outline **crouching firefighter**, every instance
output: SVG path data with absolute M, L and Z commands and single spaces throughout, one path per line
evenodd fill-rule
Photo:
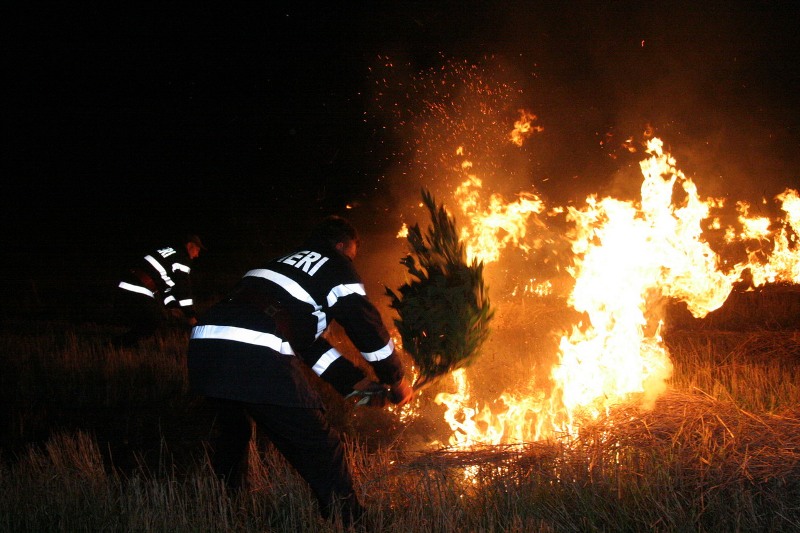
M 414 392 L 405 376 L 402 362 L 376 308 L 366 296 L 364 286 L 353 265 L 359 243 L 355 228 L 342 217 L 327 217 L 316 226 L 305 243 L 292 252 L 246 273 L 232 293 L 201 316 L 190 336 L 188 355 L 189 380 L 192 391 L 206 397 L 217 409 L 218 436 L 212 444 L 211 461 L 217 475 L 234 491 L 242 485 L 246 472 L 252 419 L 260 432 L 266 435 L 309 485 L 319 505 L 322 516 L 328 518 L 339 512 L 345 524 L 352 524 L 364 511 L 354 491 L 351 470 L 347 463 L 340 435 L 325 420 L 321 398 L 301 364 L 305 364 L 344 397 L 362 390 L 368 395 L 381 387 L 331 345 L 322 335 L 335 320 L 372 368 L 380 383 L 386 386 L 388 401 L 401 406 L 410 401 Z
M 142 257 L 124 273 L 119 282 L 114 304 L 117 319 L 129 327 L 128 331 L 114 339 L 113 343 L 118 346 L 131 346 L 146 338 L 154 335 L 159 328 L 165 325 L 171 320 L 183 321 L 187 328 L 196 324 L 196 317 L 191 280 L 191 272 L 192 262 L 206 249 L 199 237 L 194 234 L 188 234 L 179 245 L 169 244 L 158 247 Z

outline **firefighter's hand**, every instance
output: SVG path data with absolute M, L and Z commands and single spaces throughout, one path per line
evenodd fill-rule
M 364 378 L 353 386 L 353 392 L 347 397 L 356 396 L 361 397 L 356 404 L 372 407 L 382 408 L 388 403 L 387 396 L 387 390 L 386 386 L 368 378 Z
M 389 387 L 388 400 L 392 403 L 401 406 L 405 405 L 410 402 L 413 396 L 413 389 L 410 383 L 405 378 Z

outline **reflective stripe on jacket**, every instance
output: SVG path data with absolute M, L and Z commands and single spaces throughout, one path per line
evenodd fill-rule
M 290 366 L 301 360 L 343 395 L 350 393 L 354 384 L 364 377 L 364 372 L 328 343 L 323 334 L 334 321 L 341 325 L 348 337 L 382 382 L 392 385 L 403 377 L 402 363 L 378 311 L 366 296 L 363 283 L 355 270 L 351 260 L 328 245 L 310 242 L 295 251 L 267 263 L 264 267 L 248 271 L 230 295 L 200 318 L 198 327 L 240 328 L 241 338 L 228 334 L 224 340 L 193 336 L 190 342 L 188 358 L 191 384 L 194 390 L 202 394 L 244 401 L 306 406 L 315 402 L 301 373 L 282 379 Z M 287 341 L 296 357 L 287 357 L 275 347 L 249 343 L 244 339 L 261 337 L 261 333 L 269 333 Z M 243 386 L 237 385 L 237 380 L 246 380 Z
M 118 285 L 119 288 L 151 297 L 156 298 L 167 307 L 179 307 L 187 318 L 195 317 L 195 313 L 190 276 L 192 261 L 184 246 L 166 246 L 159 248 L 144 256 L 140 263 L 129 270 Z

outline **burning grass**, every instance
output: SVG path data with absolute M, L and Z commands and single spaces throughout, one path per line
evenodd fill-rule
M 780 414 L 756 414 L 743 410 L 731 402 L 715 399 L 700 392 L 671 391 L 658 400 L 653 410 L 644 412 L 636 406 L 619 407 L 599 420 L 582 427 L 578 437 L 566 443 L 527 443 L 519 445 L 486 446 L 465 450 L 440 450 L 412 457 L 401 467 L 421 477 L 462 478 L 465 492 L 482 499 L 487 494 L 514 492 L 538 512 L 537 518 L 554 530 L 573 531 L 573 527 L 545 517 L 573 517 L 582 527 L 619 530 L 709 530 L 716 526 L 723 530 L 789 530 L 798 526 L 800 506 L 792 495 L 800 489 L 800 413 L 796 406 Z
M 328 420 L 346 436 L 357 489 L 368 508 L 367 525 L 375 531 L 796 531 L 800 526 L 800 329 L 794 292 L 774 287 L 739 294 L 705 319 L 690 318 L 679 308 L 670 308 L 664 338 L 673 367 L 667 390 L 648 411 L 632 403 L 616 406 L 598 418 L 582 421 L 577 432 L 556 440 L 455 449 L 431 443 L 446 442 L 451 429 L 442 419 L 443 406 L 433 403 L 434 387 L 421 393 L 413 406 L 419 417 L 403 418 L 403 413 L 355 408 L 328 393 Z M 236 497 L 225 493 L 207 469 L 204 443 L 212 434 L 212 422 L 202 403 L 186 394 L 185 334 L 165 335 L 134 350 L 115 350 L 105 343 L 115 332 L 95 324 L 5 321 L 0 339 L 0 403 L 4 404 L 0 472 L 0 531 L 106 530 L 197 531 L 337 531 L 336 526 L 320 522 L 307 487 L 265 440 L 252 441 L 250 491 Z M 491 402 L 507 387 L 535 379 L 536 386 L 545 387 L 561 332 L 577 319 L 562 296 L 553 295 L 500 299 L 493 332 L 473 370 L 481 401 Z
M 631 404 L 618 406 L 564 440 L 473 447 L 467 450 L 416 446 L 418 422 L 400 423 L 396 414 L 353 407 L 328 398 L 331 421 L 345 433 L 358 491 L 369 508 L 367 522 L 374 531 L 635 531 L 655 529 L 661 531 L 795 531 L 800 523 L 800 409 L 798 402 L 800 342 L 797 329 L 742 331 L 675 328 L 665 337 L 676 367 L 668 390 L 648 411 Z M 0 504 L 0 530 L 27 531 L 83 530 L 224 531 L 337 531 L 336 526 L 319 522 L 309 490 L 265 440 L 252 441 L 250 492 L 232 498 L 215 482 L 204 461 L 203 446 L 211 427 L 200 406 L 185 395 L 181 336 L 162 338 L 137 350 L 121 351 L 105 347 L 101 328 L 52 324 L 3 336 L 4 405 L 15 414 L 5 419 L 4 438 L 31 442 L 30 446 L 3 446 L 0 488 L 6 496 Z
M 575 531 L 598 530 L 631 531 L 651 530 L 666 531 L 793 531 L 800 520 L 800 430 L 798 418 L 785 415 L 758 415 L 700 393 L 672 391 L 657 402 L 653 410 L 645 413 L 634 407 L 621 407 L 583 430 L 569 443 L 537 443 L 476 447 L 470 450 L 437 450 L 413 453 L 396 448 L 367 449 L 357 440 L 348 440 L 349 459 L 354 468 L 357 489 L 368 506 L 367 524 L 374 531 Z M 312 497 L 303 483 L 268 443 L 252 442 L 250 490 L 235 497 L 225 492 L 201 461 L 187 473 L 177 474 L 166 462 L 157 470 L 140 469 L 126 475 L 106 469 L 94 439 L 82 433 L 54 435 L 44 448 L 28 452 L 11 467 L 3 467 L 0 483 L 5 494 L 0 521 L 3 530 L 55 530 L 244 531 L 341 531 L 316 519 Z
M 537 478 L 546 472 L 550 478 L 548 483 L 564 483 L 579 477 L 588 482 L 596 482 L 611 477 L 616 482 L 641 480 L 649 470 L 655 472 L 669 459 L 672 472 L 680 477 L 684 486 L 693 486 L 699 489 L 720 490 L 745 481 L 756 485 L 779 479 L 800 478 L 800 410 L 786 408 L 782 414 L 756 414 L 743 410 L 731 402 L 715 399 L 701 392 L 671 391 L 657 401 L 654 409 L 647 411 L 635 406 L 619 406 L 606 416 L 582 427 L 579 436 L 567 442 L 541 442 L 475 447 L 469 450 L 449 450 L 445 448 L 416 456 L 409 460 L 405 468 L 416 470 L 476 469 L 482 471 L 485 477 L 505 476 L 508 470 L 537 468 Z

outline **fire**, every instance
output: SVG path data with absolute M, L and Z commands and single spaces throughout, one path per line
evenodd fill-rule
M 677 168 L 675 159 L 664 152 L 662 140 L 651 137 L 645 146 L 648 157 L 639 163 L 642 176 L 641 195 L 637 202 L 589 195 L 584 205 L 552 208 L 550 214 L 563 213 L 570 228 L 568 236 L 572 257 L 568 272 L 574 281 L 567 302 L 583 319 L 560 338 L 556 363 L 550 370 L 551 391 L 532 381 L 514 393 L 504 392 L 490 403 L 475 401 L 466 370 L 452 373 L 454 392 L 439 392 L 434 401 L 446 408 L 445 419 L 453 431 L 448 444 L 462 449 L 480 444 L 513 443 L 575 435 L 581 420 L 595 418 L 616 404 L 637 399 L 647 408 L 665 389 L 673 367 L 661 334 L 665 319 L 663 302 L 668 299 L 684 302 L 693 316 L 702 317 L 722 306 L 745 270 L 751 270 L 755 286 L 774 281 L 800 282 L 800 254 L 797 240 L 800 233 L 800 196 L 792 189 L 777 196 L 785 216 L 774 231 L 770 219 L 749 216 L 748 205 L 739 203 L 741 229 L 726 228 L 727 242 L 772 242 L 772 249 L 754 248 L 741 260 L 728 268 L 704 237 L 702 227 L 720 228 L 720 219 L 712 213 L 725 205 L 720 199 L 701 199 L 696 185 Z M 483 183 L 466 160 L 461 167 L 466 176 L 453 194 L 461 210 L 462 236 L 470 258 L 489 264 L 499 262 L 505 249 L 513 248 L 516 253 L 529 253 L 543 244 L 531 247 L 525 236 L 531 224 L 543 225 L 544 201 L 533 193 L 521 193 L 515 201 L 506 203 L 498 194 L 483 200 Z M 530 285 L 544 289 L 536 294 L 550 294 L 549 281 L 530 277 Z
M 421 181 L 435 184 L 439 198 L 449 197 L 469 261 L 482 261 L 489 291 L 505 329 L 491 334 L 498 344 L 491 357 L 502 360 L 504 374 L 483 372 L 482 360 L 438 383 L 433 399 L 444 411 L 448 444 L 458 448 L 572 437 L 583 420 L 598 416 L 621 402 L 639 401 L 647 407 L 665 390 L 673 368 L 662 336 L 668 319 L 664 310 L 667 302 L 678 302 L 698 318 L 722 306 L 732 291 L 749 282 L 751 289 L 770 283 L 800 283 L 800 195 L 790 188 L 759 205 L 703 197 L 696 182 L 683 174 L 649 124 L 641 136 L 644 146 L 632 136 L 605 133 L 601 144 L 612 158 L 641 154 L 639 194 L 633 200 L 593 194 L 568 205 L 551 205 L 532 188 L 511 196 L 493 191 L 492 184 L 529 183 L 530 160 L 518 148 L 543 130 L 517 100 L 522 91 L 515 84 L 496 79 L 486 68 L 463 61 L 453 61 L 440 68 L 426 70 L 393 87 L 395 64 L 387 61 L 376 77 L 377 109 L 387 116 L 406 142 L 409 168 L 403 168 L 402 177 L 418 176 Z M 557 320 L 528 315 L 532 308 L 558 311 Z M 508 110 L 519 110 L 512 129 L 508 127 Z M 552 179 L 542 170 L 541 182 Z M 775 206 L 777 215 L 763 214 Z
M 408 228 L 407 224 L 403 223 L 400 229 L 397 234 L 397 238 L 406 238 L 408 235 Z
M 537 120 L 537 116 L 524 109 L 519 109 L 520 117 L 516 122 L 515 120 L 514 128 L 509 136 L 512 143 L 521 147 L 525 139 L 534 133 L 545 131 L 542 126 L 533 126 L 532 123 Z
M 727 273 L 720 271 L 717 256 L 701 238 L 701 223 L 708 215 L 708 206 L 698 198 L 695 185 L 674 167 L 674 161 L 663 153 L 660 140 L 652 139 L 648 144 L 649 158 L 640 164 L 644 178 L 640 203 L 590 197 L 584 209 L 569 208 L 569 217 L 575 224 L 575 235 L 572 246 L 576 258 L 573 270 L 575 285 L 569 304 L 588 317 L 589 322 L 561 339 L 560 363 L 552 372 L 569 420 L 580 409 L 593 416 L 634 394 L 641 394 L 646 403 L 651 403 L 665 388 L 665 383 L 671 374 L 671 363 L 659 332 L 663 321 L 657 305 L 661 296 L 683 300 L 695 316 L 703 316 L 722 305 L 742 271 L 740 264 Z M 672 204 L 674 188 L 680 184 L 686 196 L 681 206 Z
M 501 406 L 499 412 L 495 412 L 487 405 L 480 407 L 470 400 L 470 385 L 463 368 L 452 373 L 452 378 L 456 386 L 456 393 L 440 392 L 435 399 L 436 403 L 447 407 L 445 419 L 454 431 L 449 441 L 450 445 L 460 448 L 467 448 L 477 445 L 493 445 L 510 442 L 512 443 L 535 440 L 539 440 L 550 433 L 543 425 L 548 420 L 540 415 L 548 403 L 541 391 L 523 395 L 517 395 L 504 392 L 497 403 Z
M 770 220 L 764 217 L 748 217 L 748 205 L 743 204 L 740 210 L 741 214 L 739 219 L 745 230 L 739 235 L 743 239 L 748 239 L 759 243 L 772 240 L 772 249 L 766 251 L 766 260 L 762 259 L 764 251 L 759 248 L 750 249 L 748 267 L 753 278 L 752 282 L 755 287 L 774 282 L 800 283 L 800 254 L 798 254 L 798 239 L 800 235 L 800 198 L 797 191 L 788 189 L 774 198 L 782 203 L 781 208 L 785 214 L 782 225 L 774 232 L 769 229 L 772 225 Z
M 544 202 L 533 193 L 520 193 L 516 202 L 506 203 L 500 195 L 494 194 L 490 196 L 488 203 L 484 203 L 481 196 L 482 180 L 470 172 L 472 166 L 471 162 L 465 160 L 462 164 L 462 169 L 467 175 L 465 180 L 457 188 L 454 195 L 463 213 L 467 216 L 468 224 L 462 227 L 460 238 L 465 243 L 468 262 L 477 261 L 487 264 L 498 260 L 503 249 L 512 244 L 523 251 L 530 251 L 524 240 L 531 215 L 540 214 L 544 208 Z M 459 151 L 459 156 L 464 153 Z

